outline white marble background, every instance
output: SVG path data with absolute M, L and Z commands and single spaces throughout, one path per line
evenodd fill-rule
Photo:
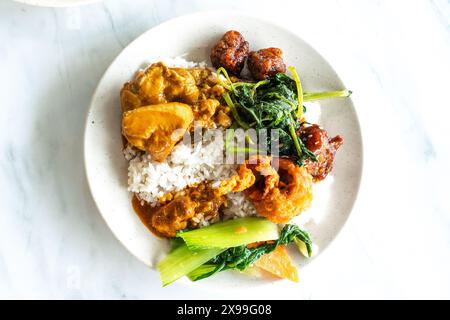
M 57 9 L 31 7 L 6 0 L 0 0 L 0 298 L 231 298 L 450 298 L 450 193 L 448 168 L 450 161 L 449 126 L 450 110 L 450 3 L 446 0 L 422 1 L 358 0 L 302 1 L 229 0 L 225 1 L 202 0 L 192 1 L 110 0 L 77 8 Z M 256 13 L 291 28 L 326 56 L 353 90 L 365 140 L 365 168 L 361 193 L 350 221 L 330 248 L 301 274 L 302 284 L 280 293 L 246 290 L 211 295 L 201 287 L 188 287 L 178 284 L 161 289 L 157 274 L 132 257 L 114 237 L 98 214 L 88 190 L 83 168 L 82 143 L 84 117 L 97 82 L 114 57 L 139 34 L 167 19 L 187 13 L 210 9 L 231 9 Z

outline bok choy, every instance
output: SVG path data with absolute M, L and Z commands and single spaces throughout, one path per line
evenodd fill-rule
M 227 248 L 240 246 L 255 242 L 274 240 L 278 239 L 278 229 L 277 225 L 264 218 L 247 217 L 245 218 L 230 220 L 207 227 L 180 233 L 179 236 L 183 239 L 190 250 L 196 250 L 208 248 Z
M 167 285 L 186 275 L 194 281 L 206 278 L 225 270 L 233 269 L 242 271 L 253 264 L 262 256 L 275 250 L 278 246 L 300 241 L 305 247 L 307 255 L 311 257 L 312 244 L 308 234 L 295 225 L 287 224 L 279 233 L 277 225 L 266 219 L 253 217 L 237 219 L 219 223 L 200 229 L 180 232 L 172 242 L 172 251 L 158 264 L 157 268 L 160 274 L 163 286 Z
M 279 246 L 288 244 L 294 242 L 294 241 L 304 243 L 308 257 L 311 257 L 312 253 L 312 242 L 308 234 L 300 229 L 297 225 L 287 224 L 282 230 L 279 238 L 275 241 L 270 241 L 260 245 L 250 247 L 246 245 L 230 248 L 213 258 L 203 265 L 189 273 L 188 276 L 191 280 L 195 281 L 207 278 L 219 272 L 232 269 L 242 271 L 253 264 L 265 254 L 272 252 Z

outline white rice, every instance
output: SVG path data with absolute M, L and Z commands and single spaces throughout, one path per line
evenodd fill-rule
M 216 139 L 213 137 L 205 137 L 202 143 L 198 143 L 195 147 L 181 142 L 177 144 L 167 159 L 163 162 L 158 162 L 152 159 L 151 155 L 144 153 L 134 151 L 133 148 L 128 147 L 124 150 L 125 156 L 129 160 L 128 175 L 128 179 L 129 191 L 137 194 L 140 200 L 156 205 L 159 198 L 169 192 L 178 191 L 195 184 L 206 180 L 216 182 L 229 178 L 236 173 L 236 165 L 227 164 L 223 164 L 223 139 Z
M 257 216 L 258 214 L 254 206 L 245 196 L 242 192 L 238 192 L 234 193 L 227 193 L 228 202 L 228 206 L 223 210 L 224 220 L 238 217 Z
M 162 62 L 166 65 L 170 67 L 179 68 L 192 68 L 197 67 L 204 68 L 208 66 L 207 62 L 205 61 L 197 62 L 189 61 L 184 58 L 187 54 L 183 54 L 183 55 L 176 57 L 172 58 L 168 57 L 164 57 L 153 59 L 152 60 L 149 64 L 158 62 Z

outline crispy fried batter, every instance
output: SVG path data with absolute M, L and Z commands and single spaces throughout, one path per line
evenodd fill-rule
M 275 169 L 272 166 L 272 156 L 267 156 L 258 155 L 256 156 L 252 156 L 247 160 L 243 166 L 248 167 L 256 176 L 256 181 L 254 185 L 245 191 L 245 193 L 250 199 L 254 201 L 258 201 L 264 198 L 272 189 L 278 185 L 279 180 L 279 176 Z
M 238 174 L 233 176 L 229 179 L 221 181 L 220 186 L 213 191 L 218 195 L 224 195 L 231 192 L 237 192 L 242 191 L 248 188 L 253 185 L 255 181 L 255 177 L 251 169 L 248 169 L 245 165 L 241 165 L 238 170 Z
M 266 175 L 261 178 L 250 188 L 244 191 L 247 196 L 253 203 L 258 213 L 276 223 L 286 223 L 306 209 L 310 206 L 312 199 L 312 178 L 307 172 L 305 168 L 296 166 L 291 160 L 282 158 L 278 159 L 279 169 L 278 173 L 271 166 L 272 170 L 267 167 L 267 159 L 261 158 L 260 163 L 253 167 L 254 173 L 261 172 L 265 169 Z

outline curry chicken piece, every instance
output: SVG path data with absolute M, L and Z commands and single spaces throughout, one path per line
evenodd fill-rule
M 216 112 L 217 108 L 220 106 L 220 102 L 216 99 L 206 99 L 201 101 L 197 104 L 193 106 L 194 118 L 195 116 L 196 121 L 196 125 L 200 125 L 202 127 L 209 127 L 210 125 L 211 118 L 213 117 Z
M 332 169 L 336 152 L 343 145 L 344 141 L 343 137 L 339 135 L 333 138 L 330 138 L 326 130 L 315 124 L 311 124 L 303 123 L 298 132 L 298 134 L 305 145 L 310 151 L 314 153 L 317 159 L 317 162 L 306 160 L 304 166 L 312 176 L 315 183 L 325 179 Z
M 241 165 L 237 174 L 226 180 L 221 181 L 220 185 L 216 188 L 212 187 L 211 183 L 205 182 L 189 187 L 175 194 L 167 194 L 160 199 L 161 207 L 153 214 L 151 222 L 151 228 L 164 237 L 175 237 L 176 231 L 188 228 L 198 228 L 200 220 L 204 219 L 210 221 L 218 218 L 220 209 L 227 204 L 226 193 L 242 191 L 253 185 L 255 178 L 251 170 Z
M 175 102 L 183 103 L 191 106 L 196 124 L 206 128 L 214 127 L 216 124 L 226 128 L 230 126 L 232 122 L 229 115 L 231 111 L 222 100 L 222 95 L 225 91 L 211 70 L 207 68 L 191 68 L 187 69 L 179 68 L 172 68 L 165 66 L 162 62 L 152 64 L 144 71 L 138 73 L 133 81 L 125 83 L 120 93 L 121 105 L 123 113 L 145 106 Z
M 152 226 L 158 233 L 168 237 L 172 237 L 176 235 L 176 231 L 184 229 L 187 227 L 192 228 L 198 227 L 198 222 L 202 219 L 210 220 L 218 217 L 220 208 L 226 204 L 226 194 L 244 190 L 253 185 L 255 178 L 251 170 L 241 166 L 237 174 L 226 180 L 221 181 L 220 185 L 216 188 L 212 188 L 210 184 L 205 182 L 187 188 L 174 196 L 170 193 L 159 200 L 163 202 L 162 207 L 153 215 L 152 222 Z
M 217 194 L 211 187 L 209 183 L 204 182 L 197 185 L 189 187 L 174 194 L 167 194 L 161 200 L 161 207 L 154 213 L 152 217 L 150 229 L 156 231 L 159 235 L 170 238 L 176 236 L 176 231 L 188 228 L 198 228 L 200 220 L 204 219 L 209 221 L 218 218 L 220 208 L 226 204 L 226 197 L 221 194 Z
M 171 152 L 177 142 L 181 140 L 193 121 L 193 114 L 190 106 L 182 103 L 168 103 L 148 106 L 128 111 L 123 114 L 122 125 L 122 134 L 131 145 L 141 150 L 146 151 L 157 161 L 163 161 Z
M 177 230 L 181 230 L 187 228 L 188 222 L 195 215 L 195 211 L 197 204 L 188 196 L 183 196 L 176 198 L 167 204 L 161 207 L 152 217 L 151 223 L 153 228 L 160 234 L 169 237 L 174 237 Z
M 140 71 L 137 75 L 134 81 L 126 83 L 122 89 L 120 95 L 121 99 L 122 111 L 124 112 L 144 106 L 172 102 L 180 102 L 188 104 L 193 104 L 198 100 L 200 93 L 196 84 L 196 80 L 192 74 L 185 69 L 179 68 L 169 68 L 162 63 L 154 63 L 144 71 Z

